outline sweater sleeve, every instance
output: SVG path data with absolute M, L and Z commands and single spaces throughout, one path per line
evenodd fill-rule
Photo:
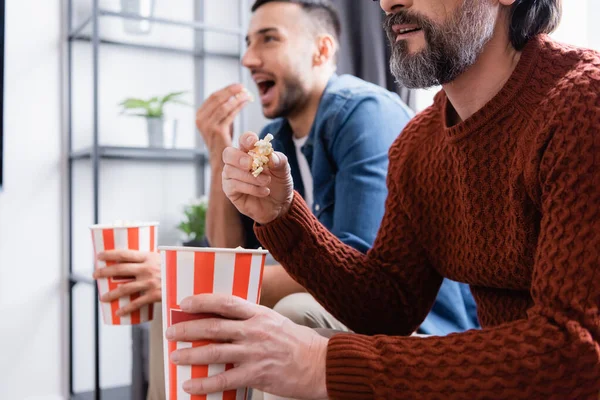
M 366 334 L 410 335 L 422 323 L 432 306 L 443 278 L 430 266 L 411 229 L 409 221 L 399 202 L 392 199 L 399 199 L 399 190 L 394 179 L 388 178 L 389 194 L 380 230 L 372 249 L 364 254 L 344 244 L 315 218 L 300 196 L 296 193 L 290 210 L 285 216 L 265 226 L 256 226 L 255 231 L 260 241 L 299 283 L 303 285 L 322 305 L 353 331 Z M 331 288 L 344 288 L 337 291 Z M 366 209 L 359 212 L 370 212 Z
M 533 272 L 531 292 L 534 303 L 526 318 L 492 328 L 441 337 L 424 338 L 370 337 L 351 335 L 337 335 L 330 341 L 327 362 L 327 382 L 331 399 L 435 398 L 556 399 L 597 399 L 600 391 L 600 272 L 600 136 L 596 126 L 591 126 L 589 120 L 579 119 L 577 129 L 557 134 L 551 141 L 540 166 L 540 179 L 542 218 Z
M 422 338 L 341 334 L 330 339 L 327 358 L 327 384 L 330 398 L 335 399 L 441 399 L 484 399 L 597 399 L 600 391 L 600 254 L 600 136 L 596 119 L 576 118 L 569 122 L 572 126 L 557 133 L 550 141 L 540 166 L 539 179 L 542 218 L 533 268 L 531 292 L 533 303 L 525 318 L 494 327 L 441 337 Z M 375 248 L 365 258 L 340 245 L 313 220 L 303 205 L 296 199 L 289 216 L 274 224 L 259 229 L 259 238 L 271 248 L 295 274 L 302 277 L 329 308 L 366 332 L 385 330 L 379 318 L 385 317 L 395 333 L 405 333 L 416 318 L 406 307 L 415 304 L 420 317 L 440 279 L 432 272 L 416 242 L 394 206 L 388 202 L 388 211 Z M 401 310 L 400 322 L 394 323 L 390 310 Z M 399 248 L 391 243 L 404 243 Z M 418 299 L 420 294 L 428 301 Z M 329 269 L 318 266 L 331 265 Z

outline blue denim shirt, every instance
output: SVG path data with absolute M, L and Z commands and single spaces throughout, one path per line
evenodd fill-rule
M 364 253 L 372 246 L 382 221 L 387 193 L 386 180 L 388 164 L 388 152 L 391 145 L 412 117 L 413 113 L 396 94 L 352 76 L 332 76 L 323 95 L 307 141 L 301 150 L 306 157 L 313 177 L 313 212 L 322 224 L 344 243 Z M 447 281 L 442 287 L 441 297 L 445 300 L 439 309 L 444 313 L 423 325 L 428 329 L 420 331 L 429 334 L 442 334 L 465 330 L 473 327 L 471 309 L 464 306 L 463 294 L 470 294 L 461 289 L 458 283 Z M 261 139 L 269 133 L 274 134 L 273 147 L 288 157 L 296 190 L 303 196 L 305 194 L 293 140 L 293 132 L 287 120 L 280 118 L 269 123 L 260 134 Z M 249 247 L 258 247 L 250 221 L 245 221 L 245 229 Z

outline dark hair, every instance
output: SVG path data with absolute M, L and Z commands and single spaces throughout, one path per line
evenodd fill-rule
M 547 34 L 556 29 L 559 24 L 562 13 L 562 0 L 517 0 L 512 6 L 510 17 L 510 39 L 513 46 L 518 50 L 523 49 L 529 40 L 533 37 L 540 34 Z
M 265 4 L 275 2 L 281 2 L 297 4 L 301 6 L 304 11 L 312 17 L 322 30 L 323 29 L 333 36 L 338 43 L 341 35 L 341 24 L 339 15 L 332 3 L 328 0 L 256 0 L 251 9 L 252 12 L 254 12 Z

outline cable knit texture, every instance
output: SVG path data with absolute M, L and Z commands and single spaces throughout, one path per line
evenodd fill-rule
M 600 231 L 600 56 L 597 52 L 561 45 L 544 36 L 530 40 L 512 77 L 498 95 L 471 118 L 453 127 L 446 127 L 447 97 L 440 91 L 433 105 L 414 119 L 390 150 L 389 193 L 384 220 L 373 248 L 366 256 L 345 246 L 319 224 L 297 194 L 287 215 L 268 225 L 255 227 L 259 240 L 323 305 L 359 335 L 339 334 L 330 340 L 327 359 L 327 385 L 331 399 L 597 399 L 600 391 L 600 275 L 599 271 Z M 406 337 L 425 319 L 444 277 L 471 284 L 483 330 L 430 338 Z

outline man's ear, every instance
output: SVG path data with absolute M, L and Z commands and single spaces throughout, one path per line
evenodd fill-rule
M 337 43 L 333 36 L 325 34 L 317 37 L 317 51 L 314 55 L 313 64 L 315 66 L 321 66 L 326 64 L 329 62 L 334 60 L 337 50 Z

